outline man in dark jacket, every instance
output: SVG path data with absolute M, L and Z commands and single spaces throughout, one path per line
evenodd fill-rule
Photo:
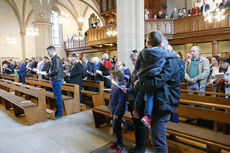
M 200 13 L 204 13 L 208 11 L 209 9 L 210 11 L 210 6 L 211 5 L 207 4 L 207 0 L 203 0 L 203 5 L 201 6 Z
M 168 121 L 169 121 L 171 112 L 176 112 L 177 108 L 179 104 L 180 96 L 180 87 L 181 79 L 179 71 L 179 66 L 177 61 L 176 58 L 168 58 L 170 59 L 166 59 L 166 62 L 162 69 L 161 73 L 157 75 L 151 80 L 146 80 L 143 84 L 143 89 L 148 90 L 153 90 L 157 91 L 155 96 L 153 109 L 151 123 L 151 128 L 152 140 L 154 148 L 155 148 L 155 152 L 166 153 L 168 153 L 168 149 L 166 140 L 167 128 L 166 126 Z M 162 42 L 162 48 L 168 48 L 163 44 Z
M 89 57 L 88 56 L 84 56 L 83 59 L 83 69 L 84 67 L 83 71 L 84 69 L 84 74 L 83 75 L 85 76 L 82 76 L 88 80 L 93 80 L 94 78 L 94 76 L 92 76 L 89 74 L 94 72 L 94 68 L 92 63 L 89 61 Z
M 62 94 L 61 90 L 63 82 L 63 65 L 61 60 L 57 55 L 56 50 L 54 46 L 49 46 L 47 49 L 48 55 L 52 58 L 51 62 L 51 68 L 49 73 L 45 75 L 51 78 L 51 80 L 54 96 L 56 100 L 56 110 L 57 108 L 56 114 L 54 120 L 56 120 L 62 117 L 63 115 L 63 103 Z
M 94 80 L 94 76 L 92 75 L 90 75 L 94 72 L 94 68 L 93 63 L 92 64 L 89 60 L 89 58 L 86 54 L 86 56 L 84 56 L 82 60 L 83 62 L 83 76 L 84 80 Z M 91 91 L 94 89 L 91 87 L 84 87 L 85 90 L 89 90 Z
M 222 3 L 220 5 L 220 9 L 223 9 L 230 8 L 230 2 L 227 0 L 222 0 Z
M 43 67 L 41 71 L 43 71 L 47 73 L 49 72 L 51 65 L 50 67 L 50 62 L 48 57 L 46 56 L 42 59 L 44 59 L 44 63 Z M 42 76 L 42 79 L 44 79 L 48 80 L 48 77 L 46 77 Z
M 24 61 L 23 60 L 20 64 L 18 73 L 19 75 L 20 82 L 23 82 L 21 83 L 25 84 L 25 80 L 26 70 L 26 65 Z
M 72 64 L 73 64 L 68 73 L 66 73 L 66 76 L 70 78 L 70 80 L 69 78 L 70 83 L 74 84 L 78 84 L 79 86 L 79 90 L 80 92 L 81 90 L 82 83 L 83 69 L 83 65 L 80 63 L 77 55 L 73 54 L 71 60 Z M 82 103 L 81 93 L 81 91 L 80 94 L 80 100 Z

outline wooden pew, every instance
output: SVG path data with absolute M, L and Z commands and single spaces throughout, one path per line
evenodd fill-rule
M 102 81 L 87 80 L 83 80 L 82 83 L 83 90 L 82 88 L 81 93 L 86 95 L 92 97 L 93 105 L 94 107 L 98 106 L 103 105 L 105 104 L 104 99 L 104 90 L 103 92 L 104 86 L 104 82 Z M 84 89 L 84 87 L 88 87 L 97 88 L 100 90 L 98 92 L 94 91 L 89 91 Z
M 4 79 L 13 81 L 14 82 L 19 82 L 19 77 L 12 74 L 6 74 L 0 73 L 0 79 Z
M 24 115 L 26 119 L 26 124 L 31 125 L 35 123 L 46 121 L 47 117 L 46 110 L 46 105 L 44 89 L 37 88 L 35 87 L 29 86 L 19 83 L 17 83 L 7 80 L 0 79 L 0 94 L 1 100 L 0 98 L 0 103 L 4 104 L 6 110 L 13 110 L 15 116 L 18 117 Z M 9 91 L 8 93 L 9 89 L 13 89 L 15 92 L 19 91 L 24 94 L 29 95 L 36 99 L 36 103 L 18 96 L 10 92 Z
M 179 107 L 177 112 L 180 116 L 197 119 L 198 118 L 205 120 L 211 120 L 215 122 L 230 123 L 230 103 L 229 99 L 222 97 L 213 97 L 209 96 L 191 95 L 182 93 Z M 206 145 L 206 152 L 215 152 L 219 153 L 222 149 L 230 151 L 230 136 L 206 129 L 202 129 L 199 127 L 195 127 L 188 124 L 182 123 L 177 123 L 169 122 L 167 128 L 169 134 L 174 135 L 195 141 L 202 143 Z M 95 123 L 95 127 L 98 128 L 108 123 L 111 116 L 107 106 L 98 106 L 92 110 L 94 118 Z M 125 120 L 132 121 L 130 112 L 126 112 L 123 118 Z M 104 97 L 108 99 L 108 94 Z M 190 106 L 194 104 L 196 106 Z
M 80 104 L 79 86 L 80 85 L 70 84 L 63 84 L 62 87 L 62 91 L 73 93 L 73 97 L 72 95 L 62 95 L 64 105 L 64 109 L 66 113 L 66 115 L 70 115 L 75 113 L 80 112 L 81 107 Z M 25 83 L 26 81 L 26 84 L 38 87 L 52 88 L 52 85 L 49 81 L 45 80 L 39 80 L 31 78 L 26 78 Z M 53 108 L 55 107 L 55 98 L 52 92 L 45 90 L 45 96 L 49 99 L 50 99 L 54 100 L 53 102 L 49 100 L 48 99 L 51 108 Z

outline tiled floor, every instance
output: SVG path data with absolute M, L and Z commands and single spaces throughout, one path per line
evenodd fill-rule
M 89 153 L 109 143 L 113 138 L 112 136 L 102 131 L 95 129 L 92 124 L 93 120 L 91 111 L 87 111 L 76 114 L 69 116 L 67 116 L 55 121 L 49 120 L 45 122 L 37 124 L 31 126 L 27 126 L 21 123 L 16 121 L 10 116 L 4 112 L 0 108 L 0 153 Z

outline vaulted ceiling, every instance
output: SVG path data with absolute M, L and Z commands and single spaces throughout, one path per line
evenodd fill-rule
M 78 25 L 80 25 L 79 24 L 77 20 L 78 16 L 85 17 L 88 9 L 92 9 L 95 14 L 96 14 L 102 19 L 99 12 L 100 9 L 99 2 L 98 0 L 56 0 L 55 4 L 59 9 L 60 7 L 66 9 L 73 17 Z M 28 22 L 30 18 L 33 14 L 33 10 L 31 5 L 29 1 L 31 0 L 5 0 L 10 6 L 14 11 L 16 15 L 20 26 L 21 32 L 24 31 L 28 24 Z

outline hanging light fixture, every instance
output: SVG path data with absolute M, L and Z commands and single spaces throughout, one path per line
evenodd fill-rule
M 83 23 L 84 22 L 84 18 L 82 17 L 78 17 L 77 19 L 79 23 Z
M 69 22 L 69 17 L 71 16 L 67 13 L 61 12 L 59 16 L 59 19 L 60 23 L 64 23 Z
M 16 38 L 14 37 L 7 37 L 6 39 L 6 43 L 11 44 L 16 44 Z
M 39 32 L 37 28 L 28 27 L 30 28 L 26 28 L 26 35 L 29 36 L 38 36 L 39 34 Z
M 219 8 L 214 11 L 215 12 L 210 12 L 209 10 L 203 14 L 204 16 L 204 21 L 210 23 L 212 23 L 214 19 L 215 20 L 218 22 L 219 22 L 225 19 L 225 9 L 221 9 L 221 11 Z

